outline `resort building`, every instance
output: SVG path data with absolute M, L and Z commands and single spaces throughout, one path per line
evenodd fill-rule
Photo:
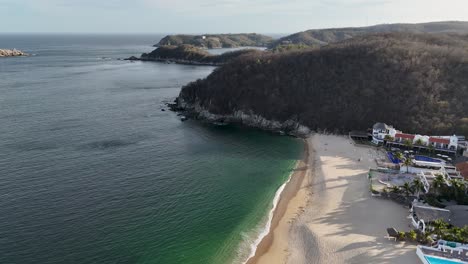
M 444 208 L 440 208 L 431 206 L 416 200 L 411 203 L 410 216 L 407 218 L 411 219 L 411 223 L 414 228 L 418 229 L 423 232 L 425 232 L 429 225 L 433 222 L 440 219 L 454 226 L 462 228 L 468 224 L 468 210 L 467 212 L 468 206 L 460 205 L 449 205 Z
M 451 221 L 451 214 L 450 210 L 435 207 L 415 201 L 414 201 L 410 210 L 410 215 L 409 217 L 414 228 L 418 229 L 423 232 L 425 232 L 428 224 L 436 220 L 441 219 L 448 223 L 452 222 Z
M 377 123 L 373 125 L 372 134 L 372 142 L 375 144 L 383 144 L 387 136 L 395 137 L 395 134 L 400 131 L 396 131 L 393 127 L 388 125 L 384 123 Z
M 372 142 L 377 145 L 385 145 L 395 147 L 407 147 L 423 149 L 433 149 L 437 151 L 455 154 L 459 148 L 463 148 L 464 146 L 459 144 L 459 139 L 464 139 L 464 137 L 454 135 L 452 136 L 433 136 L 414 134 L 407 134 L 395 129 L 394 127 L 383 123 L 377 123 L 373 125 L 372 134 Z

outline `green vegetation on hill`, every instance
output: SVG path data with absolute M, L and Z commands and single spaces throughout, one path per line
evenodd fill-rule
M 265 47 L 269 45 L 273 42 L 273 38 L 265 35 L 252 33 L 248 34 L 218 34 L 196 35 L 169 35 L 161 39 L 159 43 L 155 45 L 156 47 L 167 46 L 175 46 L 182 45 L 186 44 L 195 46 L 201 48 L 232 48 L 249 46 L 256 47 Z
M 269 52 L 246 54 L 219 68 L 206 78 L 189 84 L 182 89 L 178 99 L 179 106 L 191 111 L 207 110 L 211 113 L 222 115 L 232 115 L 237 111 L 261 116 L 267 119 L 282 122 L 289 120 L 305 125 L 312 129 L 323 129 L 346 132 L 355 129 L 364 129 L 378 121 L 389 123 L 405 131 L 432 134 L 468 134 L 468 35 L 411 34 L 405 33 L 387 33 L 357 37 L 317 49 L 277 53 Z
M 178 46 L 163 46 L 156 49 L 150 53 L 143 53 L 140 59 L 150 61 L 169 61 L 179 63 L 193 64 L 216 65 L 220 65 L 225 63 L 229 61 L 242 55 L 249 54 L 254 54 L 261 53 L 261 51 L 253 49 L 244 49 L 236 51 L 228 52 L 219 55 L 215 55 L 211 54 L 205 50 L 195 47 L 191 45 L 182 45 Z
M 455 33 L 468 34 L 468 22 L 446 21 L 448 22 L 435 22 L 415 24 L 384 24 L 366 27 L 344 28 L 337 28 L 314 30 L 309 30 L 293 34 L 279 39 L 273 42 L 270 46 L 271 49 L 281 45 L 296 44 L 300 44 L 312 46 L 322 46 L 327 44 L 336 42 L 367 34 L 399 32 L 414 33 Z

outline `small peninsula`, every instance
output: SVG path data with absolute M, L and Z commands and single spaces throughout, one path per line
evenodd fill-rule
M 240 56 L 248 54 L 260 54 L 261 51 L 253 49 L 244 49 L 225 53 L 218 55 L 211 54 L 205 50 L 191 45 L 185 45 L 173 46 L 162 46 L 149 53 L 144 53 L 138 58 L 133 56 L 127 59 L 128 60 L 155 61 L 160 62 L 195 65 L 220 66 Z
M 23 56 L 27 56 L 28 54 L 22 51 L 14 49 L 0 49 L 0 57 L 8 57 Z
M 186 44 L 195 46 L 195 47 L 208 49 L 223 48 L 252 47 L 265 47 L 269 45 L 273 42 L 273 38 L 269 36 L 253 33 L 246 34 L 217 34 L 195 35 L 169 35 L 160 40 L 159 43 L 154 45 L 155 47 L 168 46 L 177 46 Z
M 177 106 L 199 118 L 215 121 L 237 122 L 270 130 L 281 130 L 296 134 L 306 134 L 311 130 L 345 132 L 355 129 L 366 129 L 369 123 L 384 119 L 408 131 L 420 131 L 424 133 L 452 134 L 456 131 L 462 134 L 468 134 L 468 102 L 465 97 L 468 92 L 468 35 L 452 34 L 429 34 L 386 33 L 357 37 L 316 49 L 289 52 L 250 54 L 222 66 L 205 79 L 195 81 L 183 87 L 177 100 Z

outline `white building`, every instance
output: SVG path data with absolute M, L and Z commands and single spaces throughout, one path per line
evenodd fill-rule
M 407 134 L 392 127 L 384 123 L 377 123 L 373 126 L 372 137 L 372 142 L 375 144 L 382 144 L 386 141 L 391 144 L 401 145 L 405 145 L 409 141 L 413 145 L 423 147 L 427 147 L 431 146 L 437 150 L 442 150 L 454 152 L 458 149 L 459 145 L 459 139 L 456 135 L 450 136 L 434 136 Z
M 377 123 L 373 125 L 372 138 L 372 142 L 375 144 L 382 144 L 384 141 L 386 136 L 390 136 L 393 138 L 398 131 L 393 128 L 393 127 L 388 125 L 384 123 Z

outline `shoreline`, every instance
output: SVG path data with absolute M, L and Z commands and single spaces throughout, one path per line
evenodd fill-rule
M 204 62 L 192 61 L 179 59 L 171 58 L 173 59 L 165 58 L 146 58 L 131 56 L 131 57 L 123 59 L 123 60 L 132 61 L 155 62 L 169 64 L 191 65 L 200 66 L 211 66 L 216 67 L 221 66 L 225 63 Z
M 306 139 L 309 153 L 305 166 L 301 185 L 297 192 L 285 193 L 283 204 L 279 206 L 269 232 L 261 242 L 253 258 L 249 259 L 248 264 L 281 264 L 285 263 L 302 264 L 315 264 L 374 263 L 385 264 L 396 263 L 415 264 L 420 263 L 415 253 L 415 245 L 410 243 L 395 243 L 384 238 L 388 226 L 406 232 L 410 225 L 407 219 L 408 209 L 391 201 L 372 198 L 369 192 L 367 175 L 369 168 L 376 166 L 375 159 L 382 154 L 378 150 L 358 147 L 345 136 L 314 134 Z
M 297 161 L 294 169 L 279 196 L 279 200 L 272 210 L 273 210 L 273 216 L 266 225 L 269 226 L 268 232 L 263 237 L 259 237 L 260 241 L 254 245 L 254 250 L 243 264 L 254 264 L 259 263 L 259 260 L 269 251 L 271 247 L 276 246 L 277 240 L 274 239 L 275 235 L 281 235 L 277 233 L 277 230 L 281 230 L 282 235 L 287 234 L 289 230 L 290 222 L 288 221 L 282 221 L 286 218 L 290 218 L 293 214 L 297 214 L 301 208 L 305 206 L 306 200 L 302 200 L 304 204 L 301 206 L 297 205 L 293 209 L 290 204 L 291 200 L 295 198 L 306 181 L 307 177 L 306 177 L 310 169 L 307 164 L 311 154 L 307 140 L 303 140 L 304 146 L 303 157 Z

